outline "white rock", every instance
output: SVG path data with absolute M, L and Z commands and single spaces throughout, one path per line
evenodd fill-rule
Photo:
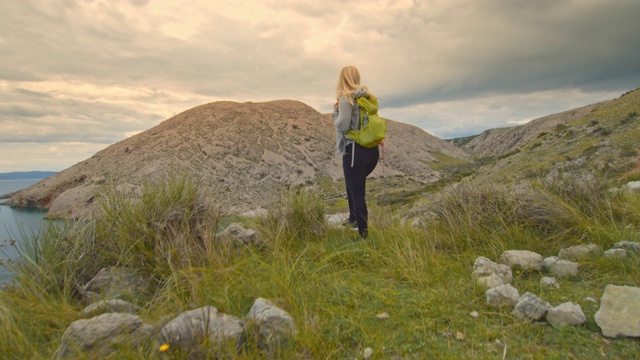
M 556 288 L 560 288 L 560 285 L 557 280 L 553 277 L 542 277 L 541 282 L 541 284 L 547 286 Z
M 613 247 L 615 249 L 624 249 L 628 251 L 629 252 L 633 252 L 640 253 L 640 243 L 636 242 L 626 241 L 622 241 L 614 244 Z
M 503 306 L 507 306 L 513 308 L 518 302 L 520 297 L 517 289 L 509 284 L 505 284 L 494 288 L 488 289 L 486 292 L 486 299 L 487 305 L 498 307 Z
M 126 347 L 138 347 L 152 336 L 154 331 L 153 326 L 144 324 L 138 316 L 125 313 L 105 313 L 94 318 L 73 321 L 62 336 L 61 345 L 56 354 L 56 359 L 67 359 L 89 358 L 101 358 L 113 356 L 119 350 Z
M 578 276 L 579 273 L 578 264 L 574 262 L 567 260 L 560 260 L 552 266 L 551 272 L 553 275 L 561 278 L 574 277 Z
M 542 319 L 546 314 L 550 308 L 550 304 L 548 302 L 544 301 L 533 294 L 528 292 L 521 296 L 512 313 L 520 318 L 528 318 L 536 321 Z
M 601 329 L 604 336 L 611 337 L 625 336 L 630 337 L 640 337 L 640 288 L 624 286 L 607 285 L 604 292 L 599 309 L 595 315 L 595 321 Z
M 298 331 L 293 320 L 289 314 L 269 301 L 263 298 L 257 298 L 246 317 L 249 323 L 255 324 L 258 328 L 262 345 L 269 347 L 276 347 L 287 344 L 291 337 L 298 335 Z
M 615 249 L 610 249 L 605 251 L 603 254 L 604 256 L 611 257 L 626 257 L 627 255 L 627 250 L 626 250 L 622 248 L 613 248 Z
M 566 302 L 552 308 L 547 312 L 546 319 L 554 328 L 566 326 L 572 326 L 581 325 L 586 322 L 586 317 L 583 312 L 579 304 L 575 304 L 571 302 Z
M 582 244 L 562 249 L 558 252 L 558 257 L 561 259 L 576 261 L 582 260 L 591 256 L 598 255 L 602 252 L 599 246 L 594 244 Z
M 211 346 L 229 343 L 238 345 L 244 337 L 245 332 L 242 321 L 237 317 L 218 312 L 217 308 L 210 306 L 206 306 L 193 310 L 184 312 L 180 314 L 164 326 L 159 333 L 157 340 L 159 344 L 168 344 L 173 347 L 177 347 L 187 351 L 191 351 L 197 349 L 200 345 L 203 333 L 208 335 L 208 342 Z
M 639 191 L 640 189 L 640 181 L 631 181 L 624 185 L 622 185 L 621 189 L 627 191 Z
M 552 265 L 556 263 L 560 260 L 557 256 L 551 256 L 546 258 L 542 261 L 542 265 L 545 270 L 550 271 Z
M 220 233 L 216 235 L 218 240 L 223 242 L 227 242 L 232 245 L 237 246 L 247 245 L 252 244 L 257 245 L 261 243 L 261 239 L 259 238 L 255 230 L 245 228 L 239 224 L 233 223 L 228 226 L 225 230 Z
M 337 214 L 325 215 L 325 218 L 327 222 L 330 226 L 340 226 L 344 221 L 348 219 L 348 213 L 340 213 L 342 214 Z
M 478 257 L 474 263 L 474 271 L 473 273 L 479 284 L 487 288 L 491 288 L 510 283 L 512 280 L 512 271 L 510 267 L 506 265 L 496 263 L 485 257 Z
M 370 359 L 373 354 L 373 349 L 370 347 L 368 347 L 364 349 L 363 354 L 363 358 L 366 359 Z
M 512 268 L 516 268 L 521 269 L 526 271 L 531 270 L 540 271 L 542 268 L 542 256 L 534 252 L 529 251 L 525 250 L 508 250 L 501 255 L 499 259 L 500 262 L 509 266 Z

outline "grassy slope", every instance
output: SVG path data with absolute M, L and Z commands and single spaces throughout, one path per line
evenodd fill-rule
M 530 197 L 516 196 L 504 188 L 487 184 L 462 185 L 425 208 L 426 227 L 410 227 L 385 206 L 371 206 L 371 238 L 359 241 L 350 229 L 331 229 L 323 222 L 325 202 L 315 195 L 302 192 L 285 195 L 266 218 L 250 223 L 262 236 L 266 246 L 234 248 L 215 243 L 212 230 L 220 219 L 217 212 L 206 207 L 196 185 L 185 179 L 171 180 L 165 185 L 148 184 L 141 202 L 136 205 L 114 192 L 102 199 L 107 215 L 87 228 L 74 228 L 41 237 L 39 253 L 28 250 L 23 261 L 13 266 L 19 283 L 0 292 L 0 329 L 5 340 L 0 344 L 0 354 L 5 358 L 49 359 L 56 350 L 66 326 L 78 318 L 82 306 L 73 290 L 76 283 L 82 284 L 101 267 L 115 263 L 132 266 L 158 278 L 154 301 L 140 303 L 145 310 L 140 316 L 148 322 L 195 307 L 211 305 L 226 313 L 243 317 L 257 297 L 269 298 L 291 313 L 300 331 L 299 337 L 276 357 L 289 359 L 358 358 L 366 347 L 374 348 L 374 359 L 473 358 L 510 358 L 533 359 L 562 358 L 590 358 L 603 353 L 610 358 L 631 358 L 638 354 L 638 339 L 603 339 L 593 318 L 597 307 L 585 298 L 600 299 L 606 284 L 639 286 L 640 257 L 636 256 L 620 259 L 597 258 L 581 261 L 579 277 L 562 281 L 560 290 L 540 286 L 540 273 L 515 273 L 513 284 L 521 293 L 531 292 L 554 305 L 570 300 L 581 305 L 588 319 L 586 326 L 560 329 L 519 320 L 507 310 L 486 307 L 484 289 L 478 288 L 471 275 L 474 259 L 481 255 L 495 260 L 506 249 L 529 249 L 545 256 L 556 255 L 561 247 L 585 242 L 598 244 L 605 249 L 621 239 L 637 241 L 640 228 L 640 197 L 636 195 L 610 195 L 603 186 L 569 194 L 552 185 L 531 187 Z M 121 350 L 116 358 L 130 359 L 151 358 L 155 349 Z M 247 352 L 229 358 L 256 359 L 260 350 L 250 346 Z M 475 310 L 482 315 L 476 320 L 468 315 Z M 380 313 L 389 313 L 389 319 L 378 319 Z M 78 254 L 94 254 L 90 259 Z
M 626 175 L 637 172 L 638 145 L 637 141 L 640 137 L 640 88 L 626 94 L 586 116 L 563 126 L 559 126 L 551 133 L 542 136 L 510 156 L 496 162 L 494 166 L 482 168 L 483 175 L 494 180 L 506 179 L 513 181 L 547 175 L 553 168 L 561 172 L 575 172 L 584 170 L 612 178 L 626 180 Z

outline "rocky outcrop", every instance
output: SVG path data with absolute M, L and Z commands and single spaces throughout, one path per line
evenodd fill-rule
M 323 115 L 301 102 L 282 100 L 262 103 L 217 102 L 199 106 L 172 117 L 155 127 L 105 148 L 90 158 L 14 194 L 7 203 L 12 206 L 46 208 L 50 218 L 91 218 L 100 212 L 97 195 L 105 185 L 115 184 L 134 194 L 144 181 L 160 179 L 170 172 L 177 172 L 198 179 L 235 213 L 257 208 L 273 201 L 275 193 L 290 185 L 311 184 L 322 177 L 337 179 L 342 177 L 341 161 L 335 152 L 335 127 L 329 114 Z M 389 120 L 385 151 L 384 173 L 389 176 L 404 175 L 426 182 L 437 181 L 441 173 L 430 168 L 425 162 L 439 162 L 434 152 L 458 159 L 469 159 L 468 154 L 449 143 L 437 138 L 414 126 Z M 380 176 L 384 170 L 382 165 L 371 176 Z

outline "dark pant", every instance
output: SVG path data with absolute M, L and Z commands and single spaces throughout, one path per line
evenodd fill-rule
M 368 212 L 365 199 L 366 185 L 366 178 L 375 168 L 379 159 L 379 152 L 378 147 L 370 148 L 366 148 L 354 143 L 346 146 L 346 152 L 343 158 L 343 166 L 349 209 L 349 221 L 357 224 L 358 230 L 361 236 L 366 236 L 368 232 Z

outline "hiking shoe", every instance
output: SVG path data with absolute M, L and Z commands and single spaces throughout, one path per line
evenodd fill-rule
M 355 221 L 351 221 L 348 219 L 342 223 L 342 226 L 347 227 L 354 228 L 354 226 L 357 230 L 357 223 Z

